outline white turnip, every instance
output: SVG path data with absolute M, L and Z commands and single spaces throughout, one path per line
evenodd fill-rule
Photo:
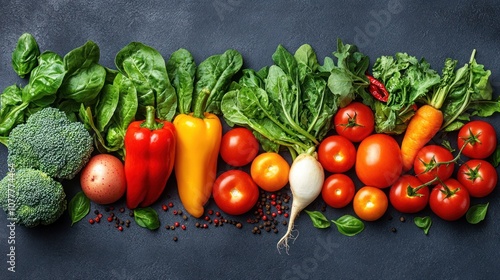
M 301 211 L 315 200 L 321 192 L 322 186 L 324 182 L 324 172 L 323 168 L 317 159 L 317 154 L 315 153 L 311 155 L 307 153 L 302 153 L 294 161 L 291 166 L 289 174 L 289 178 L 290 188 L 292 192 L 292 204 L 290 218 L 287 231 L 277 244 L 278 251 L 284 248 L 288 254 L 289 245 L 288 244 L 289 239 L 296 239 L 298 235 L 292 236 L 295 220 Z

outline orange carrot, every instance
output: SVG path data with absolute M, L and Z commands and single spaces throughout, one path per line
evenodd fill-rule
M 420 107 L 410 121 L 407 127 L 403 140 L 402 139 L 401 151 L 403 159 L 403 168 L 405 172 L 412 168 L 415 158 L 419 150 L 431 140 L 437 133 L 440 129 L 443 122 L 443 115 L 442 111 L 430 105 L 427 104 Z

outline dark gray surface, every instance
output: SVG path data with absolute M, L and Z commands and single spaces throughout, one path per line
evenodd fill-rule
M 337 37 L 348 43 L 354 43 L 373 60 L 378 56 L 403 51 L 419 57 L 423 56 L 438 70 L 446 57 L 458 58 L 461 64 L 467 62 L 473 48 L 477 49 L 477 60 L 492 71 L 492 82 L 496 91 L 500 86 L 500 26 L 498 22 L 500 7 L 496 1 L 379 1 L 375 5 L 363 1 L 267 1 L 216 0 L 204 1 L 92 1 L 85 3 L 67 0 L 4 1 L 0 13 L 0 87 L 25 82 L 17 78 L 10 65 L 11 52 L 23 31 L 33 33 L 42 50 L 52 50 L 62 55 L 92 39 L 101 47 L 101 64 L 114 68 L 114 55 L 130 41 L 139 41 L 154 47 L 166 57 L 180 47 L 190 49 L 198 63 L 208 56 L 233 47 L 242 53 L 246 67 L 260 68 L 271 63 L 271 55 L 279 43 L 293 51 L 303 43 L 312 44 L 321 59 L 335 50 Z M 325 230 L 314 229 L 305 214 L 297 220 L 300 236 L 292 246 L 289 255 L 278 253 L 275 246 L 284 230 L 277 234 L 252 235 L 250 225 L 244 224 L 242 231 L 230 226 L 200 230 L 194 228 L 195 219 L 190 219 L 187 232 L 175 231 L 180 241 L 172 242 L 173 232 L 162 229 L 153 233 L 135 226 L 121 233 L 105 223 L 92 226 L 84 221 L 70 227 L 69 217 L 65 215 L 54 225 L 32 229 L 15 227 L 16 273 L 7 272 L 9 247 L 6 214 L 0 213 L 0 279 L 267 279 L 440 279 L 494 279 L 500 276 L 500 203 L 498 187 L 487 199 L 472 202 L 490 201 L 487 219 L 479 225 L 470 225 L 463 219 L 456 222 L 444 222 L 432 215 L 433 225 L 427 237 L 412 223 L 412 215 L 406 215 L 406 223 L 399 222 L 399 214 L 391 208 L 380 221 L 367 223 L 364 232 L 354 237 L 345 237 L 332 228 Z M 341 210 L 327 209 L 326 215 L 334 219 L 345 213 L 353 214 L 352 207 Z M 0 175 L 6 172 L 6 148 L 0 147 Z M 66 185 L 69 197 L 78 190 L 79 185 L 68 181 Z M 166 193 L 179 205 L 174 185 L 170 184 Z M 162 223 L 173 222 L 172 215 L 160 212 Z M 499 129 L 500 121 L 498 116 L 491 120 Z M 103 207 L 93 205 L 91 210 L 98 209 L 102 211 Z M 391 227 L 397 227 L 397 233 L 390 232 Z M 318 208 L 319 201 L 310 208 Z M 215 208 L 212 201 L 208 208 Z

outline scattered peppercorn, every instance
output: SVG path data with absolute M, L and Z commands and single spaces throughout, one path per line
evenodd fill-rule
M 164 204 L 162 206 L 162 210 L 165 211 L 169 210 L 168 209 L 168 206 Z
M 168 202 L 168 207 L 171 208 L 175 205 L 171 202 L 169 204 Z
M 94 212 L 95 215 L 98 215 L 99 213 L 100 212 L 96 209 Z
M 121 226 L 119 226 L 118 229 L 119 231 L 123 231 L 123 227 Z
M 89 222 L 90 224 L 94 224 L 95 221 L 93 219 L 89 219 Z
M 177 242 L 178 241 L 178 237 L 176 236 L 174 236 L 173 239 L 174 242 Z
M 405 217 L 401 216 L 400 219 L 401 222 L 405 222 Z
M 208 209 L 208 214 L 211 215 L 213 215 L 214 212 L 211 208 L 209 211 Z
M 391 232 L 395 232 L 393 233 L 397 232 L 397 229 L 394 227 L 392 227 L 391 230 Z
M 183 224 L 181 227 L 182 230 L 186 230 L 186 225 Z

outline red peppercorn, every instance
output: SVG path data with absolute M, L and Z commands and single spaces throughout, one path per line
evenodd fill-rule
M 208 214 L 211 215 L 213 215 L 214 211 L 210 209 L 209 211 L 208 209 Z
M 220 215 L 222 214 L 218 211 L 214 214 L 218 217 L 222 216 Z
M 214 224 L 217 224 L 215 225 L 219 224 L 219 220 L 218 219 L 214 219 Z
M 210 219 L 210 217 L 209 216 L 205 216 L 204 219 L 205 221 L 209 221 Z
M 263 221 L 267 221 L 268 220 L 267 216 L 263 215 L 262 218 Z
M 168 206 L 164 204 L 162 206 L 162 210 L 165 211 L 169 210 L 168 209 Z
M 89 219 L 89 222 L 90 224 L 94 224 L 95 221 L 93 219 Z
M 284 215 L 285 218 L 288 218 L 289 216 L 288 212 L 287 214 L 286 212 Z
M 275 200 L 276 199 L 276 195 L 274 194 L 272 194 L 271 197 L 272 200 Z
M 271 201 L 271 205 L 276 206 L 276 201 Z
M 280 210 L 278 210 L 278 215 L 282 215 L 282 211 Z
M 203 224 L 203 228 L 208 228 L 208 225 L 207 224 Z
M 100 223 L 100 219 L 101 218 L 97 217 L 94 219 L 96 223 Z
M 99 213 L 98 216 L 100 220 L 103 216 L 103 214 Z
M 173 212 L 173 215 L 177 215 L 178 213 L 177 209 L 176 211 L 175 209 Z
M 121 226 L 119 226 L 118 229 L 119 231 L 123 231 L 123 227 Z
M 182 230 L 186 230 L 186 225 L 183 224 L 181 227 Z
M 175 205 L 171 202 L 169 204 L 168 202 L 168 207 L 171 208 Z
M 113 221 L 113 217 L 110 216 L 107 218 L 108 222 L 112 222 Z
M 277 215 L 274 211 L 272 214 L 273 219 L 274 218 L 278 217 L 277 216 Z
M 175 227 L 179 227 L 180 225 L 180 223 L 179 222 L 175 222 L 174 225 Z

